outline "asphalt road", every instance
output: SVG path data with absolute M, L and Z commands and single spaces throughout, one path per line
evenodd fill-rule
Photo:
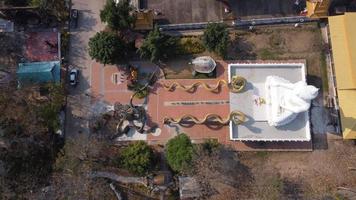
M 76 87 L 67 86 L 69 87 L 69 93 L 68 97 L 66 118 L 67 120 L 66 127 L 66 135 L 67 137 L 80 132 L 89 134 L 88 121 L 91 115 L 90 102 L 90 92 L 91 88 L 90 84 L 91 74 L 91 66 L 93 61 L 87 53 L 89 38 L 91 37 L 104 28 L 104 26 L 100 20 L 99 14 L 105 3 L 105 0 L 72 0 L 73 5 L 72 9 L 79 9 L 78 27 L 71 30 L 69 57 L 69 63 L 76 68 L 80 70 L 79 83 Z

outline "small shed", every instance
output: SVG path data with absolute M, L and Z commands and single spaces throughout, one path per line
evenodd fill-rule
M 52 61 L 48 62 L 41 62 L 23 63 L 19 63 L 17 73 L 17 78 L 19 86 L 20 87 L 24 85 L 28 85 L 46 83 L 52 82 L 55 83 L 60 83 L 61 76 L 60 75 L 60 62 L 58 61 Z
M 13 32 L 14 30 L 14 23 L 8 20 L 5 20 L 0 18 L 0 32 Z
M 136 18 L 135 25 L 134 29 L 140 31 L 148 31 L 153 29 L 153 23 L 154 19 L 153 12 L 152 10 L 145 10 L 143 11 L 137 11 L 136 14 Z
M 179 178 L 178 176 L 179 182 L 179 189 L 180 199 L 183 200 L 187 200 L 194 199 L 198 198 L 202 196 L 202 190 L 198 182 L 195 178 L 191 177 L 184 177 L 180 176 Z

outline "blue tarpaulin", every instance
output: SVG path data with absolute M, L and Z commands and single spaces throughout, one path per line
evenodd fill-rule
M 51 61 L 47 62 L 41 62 L 23 63 L 19 63 L 18 66 L 17 74 L 17 78 L 19 85 L 19 86 L 24 85 L 37 84 L 53 82 L 54 83 L 60 83 L 60 62 L 58 61 Z

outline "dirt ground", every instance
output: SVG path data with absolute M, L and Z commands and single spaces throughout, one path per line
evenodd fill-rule
M 292 25 L 258 27 L 251 31 L 249 30 L 236 30 L 230 31 L 232 41 L 229 47 L 226 60 L 234 60 L 238 61 L 249 60 L 296 60 L 301 59 L 306 60 L 308 77 L 307 78 L 308 82 L 319 88 L 323 88 L 323 92 L 327 92 L 328 88 L 325 56 L 323 52 L 324 47 L 320 29 L 316 23 L 302 25 L 296 28 Z M 204 55 L 208 55 L 217 60 L 221 59 L 221 58 L 207 51 L 202 54 L 181 56 L 167 62 L 164 70 L 166 78 L 171 79 L 183 79 L 190 78 L 192 70 L 190 65 L 186 64 L 190 62 L 191 58 Z
M 247 153 L 249 152 L 240 153 L 241 157 L 241 162 L 250 169 L 253 179 L 251 183 L 253 194 L 253 198 L 262 199 L 334 199 L 338 197 L 337 187 L 356 188 L 356 172 L 348 169 L 350 167 L 356 167 L 356 146 L 352 141 L 332 140 L 328 142 L 329 148 L 326 150 L 315 150 L 312 152 L 267 152 Z
M 193 0 L 195 1 L 187 0 L 141 0 L 142 7 L 159 11 L 162 14 L 155 16 L 155 20 L 160 24 L 174 24 L 189 23 L 208 22 L 221 21 L 223 18 L 223 6 L 224 6 L 221 2 L 213 0 Z
M 20 59 L 22 58 L 23 54 L 23 49 L 25 42 L 25 34 L 21 33 L 9 33 L 11 34 L 4 33 L 0 33 L 0 70 L 15 72 L 17 68 L 17 64 Z
M 306 24 L 296 28 L 292 25 L 261 27 L 256 28 L 252 31 L 240 30 L 236 31 L 232 38 L 233 38 L 233 42 L 230 48 L 228 58 L 232 60 L 272 60 L 305 59 L 307 64 L 308 82 L 326 91 L 328 90 L 325 57 L 323 50 L 324 46 L 322 40 L 320 29 L 316 23 Z

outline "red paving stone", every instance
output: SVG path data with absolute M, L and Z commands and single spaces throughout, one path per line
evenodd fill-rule
M 58 54 L 58 33 L 56 32 L 36 32 L 32 33 L 28 33 L 27 36 L 25 44 L 25 56 L 27 60 L 32 62 L 41 61 L 52 61 L 57 60 L 59 59 Z M 55 48 L 51 48 L 46 42 L 46 41 L 51 44 L 53 45 L 57 45 L 57 47 Z
M 164 117 L 171 117 L 176 118 L 185 114 L 190 114 L 198 118 L 202 118 L 209 113 L 217 114 L 225 118 L 229 115 L 230 108 L 228 103 L 215 105 L 208 104 L 190 105 L 172 105 L 168 102 L 181 101 L 229 101 L 229 89 L 225 86 L 221 86 L 220 92 L 216 93 L 208 91 L 201 87 L 192 93 L 186 92 L 180 89 L 172 91 L 168 91 L 163 88 L 161 84 L 167 83 L 178 82 L 184 85 L 189 85 L 198 80 L 187 79 L 171 80 L 160 79 L 153 88 L 148 98 L 147 106 L 147 110 L 149 117 L 148 125 L 157 123 L 161 130 L 161 134 L 157 136 L 149 134 L 146 140 L 152 144 L 163 144 L 178 133 L 175 125 L 168 126 L 163 124 Z M 229 145 L 238 150 L 311 150 L 311 142 L 281 142 L 277 143 L 245 142 L 229 141 L 229 126 L 215 127 L 209 127 L 205 125 L 193 125 L 188 127 L 183 127 L 179 126 L 179 131 L 188 134 L 193 141 L 197 142 L 201 142 L 209 138 L 216 139 L 220 142 Z M 128 103 L 132 92 L 127 90 L 127 83 L 117 84 L 112 83 L 112 74 L 122 72 L 121 69 L 115 66 L 103 66 L 94 62 L 92 68 L 92 78 L 91 83 L 94 96 L 108 103 L 113 104 L 117 102 L 124 104 Z M 217 62 L 218 77 L 215 79 L 199 80 L 208 84 L 215 85 L 219 79 L 227 80 L 227 67 L 228 63 L 220 61 Z M 144 63 L 140 67 L 151 67 Z M 135 100 L 136 104 L 143 100 Z

